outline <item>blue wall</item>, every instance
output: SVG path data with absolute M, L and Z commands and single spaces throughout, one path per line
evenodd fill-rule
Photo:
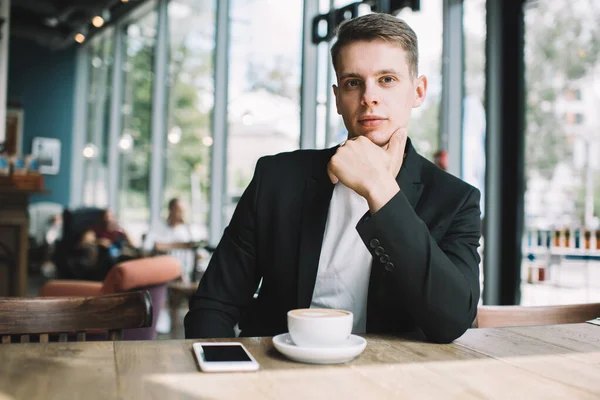
M 59 138 L 61 142 L 61 154 L 60 169 L 58 175 L 44 175 L 45 185 L 51 194 L 33 196 L 30 202 L 47 201 L 57 202 L 65 206 L 69 204 L 73 130 L 75 77 L 76 59 L 76 46 L 60 51 L 51 51 L 33 42 L 21 39 L 11 38 L 9 44 L 8 102 L 18 102 L 23 106 L 24 112 L 23 139 L 23 154 L 30 154 L 33 137 Z

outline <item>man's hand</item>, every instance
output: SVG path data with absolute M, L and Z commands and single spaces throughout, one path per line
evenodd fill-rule
M 342 143 L 328 164 L 328 174 L 333 184 L 340 182 L 350 188 L 367 200 L 372 214 L 376 212 L 388 202 L 400 189 L 395 179 L 402 165 L 407 136 L 407 130 L 402 128 L 395 131 L 392 135 L 387 145 L 383 147 L 379 147 L 363 136 L 359 136 Z
M 112 244 L 112 242 L 107 238 L 101 238 L 97 240 L 97 244 L 101 246 L 106 248 L 110 248 Z

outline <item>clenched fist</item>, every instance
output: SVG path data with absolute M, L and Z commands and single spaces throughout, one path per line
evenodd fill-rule
M 383 147 L 378 146 L 363 136 L 359 136 L 342 143 L 328 164 L 328 174 L 333 184 L 340 182 L 350 188 L 367 200 L 372 214 L 385 205 L 400 189 L 395 179 L 402 165 L 407 138 L 407 130 L 402 128 L 395 131 L 391 136 L 388 144 Z

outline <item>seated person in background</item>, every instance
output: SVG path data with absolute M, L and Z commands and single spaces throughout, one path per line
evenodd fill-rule
M 199 236 L 189 225 L 185 223 L 185 212 L 181 200 L 177 198 L 172 198 L 168 204 L 168 216 L 165 222 L 161 222 L 156 229 L 149 232 L 144 241 L 143 247 L 144 251 L 151 254 L 158 253 L 167 253 L 176 257 L 182 264 L 182 279 L 189 281 L 193 273 L 193 269 L 196 264 L 196 244 L 199 240 Z
M 298 308 L 319 307 L 343 309 L 354 312 L 354 334 L 417 332 L 432 342 L 448 343 L 459 337 L 471 326 L 476 314 L 480 291 L 479 285 L 480 191 L 449 174 L 418 154 L 407 135 L 412 109 L 420 106 L 426 98 L 427 79 L 418 75 L 418 50 L 416 33 L 403 21 L 387 14 L 374 13 L 348 20 L 340 24 L 337 40 L 330 50 L 337 81 L 333 88 L 337 109 L 348 131 L 348 140 L 334 148 L 322 150 L 302 150 L 261 158 L 257 163 L 253 179 L 242 196 L 192 300 L 185 321 L 186 338 L 233 337 L 235 324 L 239 323 L 242 336 L 273 336 L 287 331 L 287 312 Z M 258 297 L 253 297 L 262 281 Z
M 158 253 L 166 253 L 175 257 L 181 262 L 182 270 L 182 280 L 190 283 L 198 255 L 196 251 L 196 244 L 199 240 L 199 236 L 189 225 L 185 223 L 185 212 L 183 204 L 179 198 L 173 198 L 168 203 L 168 215 L 166 221 L 161 221 L 157 227 L 149 232 L 144 241 L 143 245 L 143 249 L 146 254 L 150 255 Z M 171 325 L 171 319 L 167 307 L 163 307 L 159 315 L 156 328 L 159 333 L 169 333 Z
M 67 261 L 70 272 L 73 279 L 80 279 L 98 281 L 102 281 L 112 266 L 112 263 L 109 256 L 107 248 L 98 245 L 96 236 L 93 230 L 85 230 L 76 245 L 72 250 L 70 255 Z
M 105 209 L 102 222 L 92 229 L 96 236 L 97 244 L 107 248 L 114 246 L 121 249 L 126 245 L 130 247 L 134 247 L 129 237 L 122 227 L 121 227 L 110 209 Z

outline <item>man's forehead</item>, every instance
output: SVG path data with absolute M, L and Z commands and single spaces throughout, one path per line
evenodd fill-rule
M 409 70 L 406 53 L 400 46 L 388 45 L 384 42 L 379 48 L 365 47 L 371 44 L 363 45 L 358 43 L 348 45 L 347 48 L 342 48 L 338 57 L 337 70 L 338 76 L 351 74 L 358 75 L 373 75 L 389 73 L 406 74 Z

